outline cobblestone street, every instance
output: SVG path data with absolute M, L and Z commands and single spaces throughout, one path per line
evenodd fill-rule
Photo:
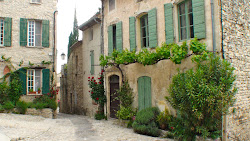
M 156 138 L 137 134 L 134 133 L 132 129 L 125 128 L 118 125 L 114 124 L 116 122 L 112 119 L 98 121 L 85 116 L 79 115 L 58 114 L 57 119 L 51 119 L 45 118 L 38 116 L 22 115 L 14 114 L 8 114 L 0 113 L 0 133 L 1 133 L 7 136 L 12 140 L 33 141 L 86 141 L 84 140 L 91 141 L 167 141 L 171 139 Z

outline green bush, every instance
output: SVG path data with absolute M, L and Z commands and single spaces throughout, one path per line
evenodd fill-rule
M 52 108 L 50 109 L 55 110 L 57 109 L 57 105 L 56 101 L 52 100 L 50 102 L 49 100 L 48 106 L 47 104 L 48 108 Z
M 157 117 L 157 122 L 158 122 L 161 129 L 164 130 L 169 129 L 169 126 L 168 126 L 172 119 L 173 118 L 172 115 L 171 116 L 168 110 L 169 109 L 165 109 L 165 111 L 161 112 L 160 113 Z
M 4 83 L 0 83 L 0 104 L 2 104 L 3 106 L 4 102 L 8 101 L 8 97 L 9 85 L 8 87 L 7 82 L 2 82 Z
M 35 104 L 32 102 L 28 102 L 27 105 L 28 108 L 35 108 Z
M 28 107 L 28 104 L 26 102 L 22 101 L 18 101 L 16 104 L 16 107 L 19 113 L 21 114 L 25 114 Z
M 37 104 L 36 102 L 34 107 L 37 109 L 42 109 L 46 108 L 47 104 L 45 103 L 41 103 L 37 102 Z
M 116 92 L 118 96 L 117 95 L 117 99 L 121 102 L 121 106 L 124 107 L 131 107 L 132 104 L 134 99 L 133 92 L 132 88 L 130 87 L 127 81 L 125 81 L 119 90 L 116 91 L 118 92 Z
M 8 101 L 4 103 L 3 108 L 8 111 L 12 110 L 12 108 L 13 110 L 15 106 L 14 105 L 11 101 Z
M 152 107 L 141 110 L 137 113 L 136 118 L 133 124 L 132 123 L 133 130 L 137 133 L 146 135 L 155 136 L 160 136 L 161 132 L 159 128 L 158 130 L 158 125 L 156 121 L 157 117 L 158 116 L 160 112 L 158 108 L 156 107 Z
M 107 120 L 107 118 L 103 112 L 97 112 L 94 117 L 96 120 L 100 120 L 105 119 Z
M 169 89 L 170 97 L 166 97 L 171 104 L 177 111 L 178 115 L 172 124 L 173 132 L 178 138 L 185 140 L 194 140 L 196 135 L 202 136 L 205 138 L 209 137 L 213 138 L 217 138 L 221 130 L 222 121 L 221 117 L 227 113 L 229 108 L 234 102 L 233 98 L 236 92 L 236 88 L 233 88 L 233 83 L 235 79 L 233 72 L 234 68 L 229 65 L 231 64 L 219 58 L 221 57 L 217 57 L 210 53 L 209 59 L 203 63 L 202 61 L 196 65 L 196 72 L 192 68 L 184 73 L 179 73 L 173 77 L 172 82 Z
M 136 112 L 130 107 L 126 107 L 120 106 L 120 109 L 117 111 L 116 116 L 117 117 L 120 119 L 125 120 L 132 120 L 132 117 L 135 116 Z
M 2 105 L 0 103 L 0 113 L 4 111 L 4 109 Z

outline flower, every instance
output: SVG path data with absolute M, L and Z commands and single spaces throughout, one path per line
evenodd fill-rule
M 97 78 L 100 79 L 102 78 Z
M 93 92 L 90 93 L 93 94 Z
M 97 82 L 94 83 L 97 84 Z
M 174 128 L 175 127 L 171 127 L 172 131 Z
M 94 79 L 94 77 L 91 78 Z
M 90 77 L 87 78 L 90 79 Z
M 96 100 L 98 101 L 99 99 L 97 96 Z
M 101 84 L 101 82 L 98 83 Z
M 103 68 L 101 72 L 104 72 Z

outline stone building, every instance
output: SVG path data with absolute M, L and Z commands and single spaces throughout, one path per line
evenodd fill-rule
M 248 0 L 221 0 L 222 22 L 222 30 L 223 34 L 222 39 L 222 43 L 224 54 L 223 53 L 224 58 L 230 62 L 235 69 L 235 73 L 237 77 L 235 83 L 238 90 L 235 97 L 236 101 L 234 105 L 229 111 L 235 111 L 227 116 L 226 122 L 227 126 L 226 128 L 227 136 L 228 140 L 233 140 L 231 141 L 240 140 L 245 141 L 250 140 L 250 79 L 250 39 L 249 20 L 250 14 L 249 10 L 250 4 Z
M 126 49 L 139 51 L 144 48 L 153 51 L 164 42 L 181 44 L 185 40 L 189 41 L 196 36 L 202 42 L 206 43 L 207 47 L 207 50 L 217 52 L 221 51 L 221 40 L 213 40 L 216 39 L 220 39 L 221 33 L 220 15 L 219 14 L 220 10 L 219 1 L 214 1 L 214 5 L 212 6 L 209 0 L 128 0 L 124 1 L 120 0 L 103 0 L 104 16 L 103 23 L 104 45 L 104 55 L 110 55 L 113 51 L 115 49 L 119 51 Z M 177 68 L 183 71 L 193 67 L 193 65 L 190 56 L 181 62 L 181 64 L 176 64 L 169 60 L 163 60 L 153 65 L 144 66 L 141 64 L 135 63 L 121 66 L 124 77 L 127 80 L 134 92 L 134 101 L 133 106 L 137 108 L 142 109 L 146 107 L 157 106 L 162 110 L 167 108 L 174 112 L 174 111 L 166 101 L 165 98 L 168 94 L 167 90 L 171 82 L 171 78 L 177 73 Z M 105 81 L 107 97 L 107 110 L 108 116 L 114 117 L 115 113 L 115 110 L 119 103 L 113 103 L 112 93 L 122 84 L 122 74 L 116 67 L 110 67 L 105 70 Z
M 67 65 L 67 74 L 62 76 L 63 82 L 60 83 L 68 89 L 62 89 L 62 97 L 61 102 L 63 107 L 62 111 L 66 113 L 71 113 L 82 114 L 90 116 L 94 116 L 94 115 L 97 110 L 97 105 L 93 105 L 92 102 L 89 91 L 90 89 L 88 85 L 88 77 L 98 78 L 101 71 L 101 68 L 99 64 L 99 58 L 101 54 L 101 16 L 99 12 L 92 17 L 87 21 L 78 27 L 82 32 L 83 39 L 75 44 L 70 48 L 70 54 L 69 59 Z
M 56 30 L 57 0 L 10 0 L 0 0 L 0 5 L 0 56 L 7 58 L 11 57 L 11 62 L 12 66 L 8 64 L 2 59 L 0 62 L 0 78 L 10 71 L 20 70 L 23 73 L 19 73 L 22 83 L 23 88 L 22 95 L 23 93 L 22 99 L 25 100 L 30 101 L 37 95 L 46 94 L 49 92 L 50 84 L 50 79 L 53 74 L 55 78 L 56 70 Z M 41 92 L 38 92 L 40 88 Z

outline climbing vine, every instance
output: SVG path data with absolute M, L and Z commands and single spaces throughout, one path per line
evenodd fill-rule
M 144 65 L 152 65 L 162 60 L 169 59 L 176 64 L 181 64 L 181 61 L 187 57 L 188 55 L 188 46 L 186 42 L 183 42 L 182 45 L 174 44 L 176 43 L 170 44 L 163 43 L 160 47 L 156 47 L 155 51 L 151 51 L 147 48 L 144 48 L 139 52 L 138 53 L 134 51 L 129 51 L 126 49 L 121 52 L 114 50 L 111 56 L 107 56 L 101 55 L 100 58 L 100 65 L 103 66 L 118 66 L 121 64 L 127 65 L 133 63 L 139 63 Z M 206 45 L 202 43 L 196 38 L 194 38 L 194 39 L 190 41 L 190 50 L 194 53 L 190 54 L 195 58 L 191 60 L 196 61 L 197 61 L 201 58 L 205 59 L 207 55 L 202 55 L 207 53 L 206 52 Z

